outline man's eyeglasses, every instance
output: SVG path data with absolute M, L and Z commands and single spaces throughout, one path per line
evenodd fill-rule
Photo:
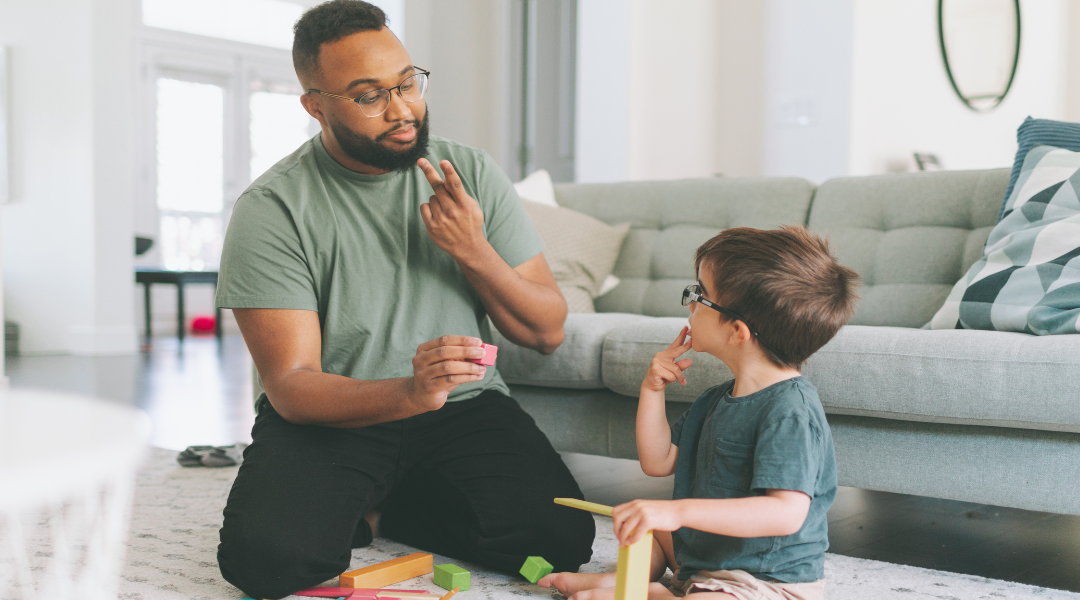
M 425 96 L 428 84 L 429 71 L 417 68 L 419 72 L 409 77 L 397 86 L 387 89 L 379 89 L 368 92 L 357 98 L 352 98 L 326 92 L 313 88 L 306 91 L 310 93 L 315 93 L 327 96 L 348 100 L 356 103 L 367 117 L 376 117 L 382 114 L 388 109 L 392 91 L 397 90 L 402 100 L 409 103 L 416 102 Z
M 762 342 L 756 329 L 746 321 L 746 319 L 737 313 L 712 302 L 703 297 L 701 286 L 697 284 L 691 284 L 684 289 L 682 295 L 682 306 L 688 306 L 695 301 L 703 305 L 719 312 L 733 319 L 741 321 L 745 324 L 750 332 L 758 341 L 761 346 L 767 349 L 775 355 L 782 356 L 774 349 Z

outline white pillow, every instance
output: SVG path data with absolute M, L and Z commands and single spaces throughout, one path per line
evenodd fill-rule
M 553 207 L 558 207 L 556 200 L 552 181 L 549 174 L 546 170 L 541 169 L 534 172 L 519 182 L 514 184 L 514 187 L 521 199 Z

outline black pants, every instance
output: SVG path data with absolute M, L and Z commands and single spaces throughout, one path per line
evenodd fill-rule
M 544 434 L 512 398 L 490 390 L 470 400 L 446 404 L 442 409 L 402 420 L 353 430 L 291 424 L 280 417 L 266 401 L 260 406 L 248 448 L 225 507 L 217 558 L 223 577 L 252 598 L 279 598 L 330 579 L 349 569 L 351 549 L 371 542 L 371 532 L 363 516 L 377 506 L 382 510 L 381 535 L 418 548 L 505 572 L 516 572 L 529 555 L 542 556 L 559 571 L 575 571 L 590 558 L 595 529 L 590 514 L 553 504 L 553 497 L 583 497 L 575 480 Z

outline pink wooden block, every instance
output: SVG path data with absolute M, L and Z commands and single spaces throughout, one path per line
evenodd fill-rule
M 485 357 L 478 359 L 467 359 L 467 361 L 487 366 L 491 366 L 495 365 L 498 347 L 493 345 L 484 343 L 481 347 L 485 350 Z

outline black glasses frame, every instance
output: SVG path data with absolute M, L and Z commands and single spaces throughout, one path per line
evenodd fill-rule
M 721 313 L 735 320 L 742 321 L 760 345 L 779 357 L 781 354 L 771 347 L 762 341 L 758 332 L 753 326 L 748 323 L 746 319 L 737 313 L 721 306 L 706 299 L 702 295 L 701 285 L 697 284 L 690 284 L 682 291 L 682 306 L 689 306 L 690 303 L 696 302 Z
M 403 80 L 401 84 L 387 89 L 380 89 L 372 90 L 356 98 L 349 97 L 322 91 L 314 88 L 307 89 L 306 93 L 315 93 L 326 96 L 344 99 L 357 104 L 363 114 L 371 118 L 377 117 L 384 113 L 389 107 L 389 101 L 383 110 L 374 115 L 369 115 L 365 112 L 361 103 L 362 99 L 372 94 L 381 94 L 383 91 L 388 93 L 388 100 L 392 95 L 393 91 L 397 90 L 400 97 L 406 102 L 412 103 L 424 98 L 426 94 L 426 86 L 423 94 L 415 100 L 405 100 L 403 96 L 400 88 L 409 81 L 422 74 L 426 79 L 430 79 L 430 71 L 413 66 L 418 72 Z

